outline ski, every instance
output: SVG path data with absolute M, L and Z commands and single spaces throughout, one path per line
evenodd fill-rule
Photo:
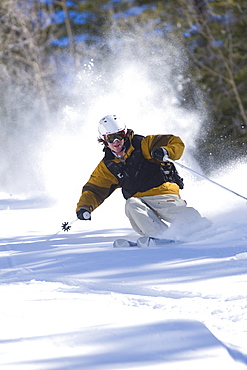
M 147 237 L 141 237 L 135 242 L 131 241 L 127 239 L 118 239 L 114 241 L 113 246 L 115 248 L 119 248 L 136 247 L 143 248 L 150 247 L 154 247 L 161 246 L 173 243 L 180 243 L 182 242 L 177 240 L 171 239 L 166 239 L 160 238 L 162 239 Z

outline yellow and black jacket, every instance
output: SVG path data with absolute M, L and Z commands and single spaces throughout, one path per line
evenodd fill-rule
M 125 141 L 125 150 L 124 159 L 122 160 L 115 156 L 107 146 L 104 150 L 105 156 L 100 162 L 91 175 L 89 180 L 83 187 L 81 196 L 77 205 L 76 212 L 81 208 L 86 208 L 92 211 L 96 208 L 117 188 L 122 187 L 123 196 L 127 199 L 130 197 L 139 197 L 166 194 L 175 194 L 179 196 L 179 187 L 182 188 L 182 180 L 178 175 L 173 164 L 152 159 L 151 152 L 157 148 L 162 147 L 167 150 L 169 158 L 176 160 L 182 156 L 184 149 L 184 144 L 179 137 L 171 135 L 149 135 L 145 137 L 138 135 L 134 135 L 133 130 L 128 130 L 127 137 Z

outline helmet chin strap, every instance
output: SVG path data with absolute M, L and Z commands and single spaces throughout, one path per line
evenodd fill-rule
M 115 151 L 111 150 L 114 155 L 118 158 L 121 159 L 123 156 L 118 155 Z M 120 152 L 125 152 L 126 149 L 124 145 L 123 146 Z

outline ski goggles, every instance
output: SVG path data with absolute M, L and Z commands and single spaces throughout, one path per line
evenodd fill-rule
M 118 141 L 120 141 L 125 138 L 126 134 L 124 130 L 120 131 L 115 133 L 104 135 L 104 140 L 108 142 L 109 143 L 113 143 L 117 140 Z

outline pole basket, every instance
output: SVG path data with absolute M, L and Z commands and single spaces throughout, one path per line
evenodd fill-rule
M 67 232 L 71 229 L 71 225 L 70 227 L 69 222 L 63 222 L 61 226 L 61 227 L 64 232 L 67 231 Z

